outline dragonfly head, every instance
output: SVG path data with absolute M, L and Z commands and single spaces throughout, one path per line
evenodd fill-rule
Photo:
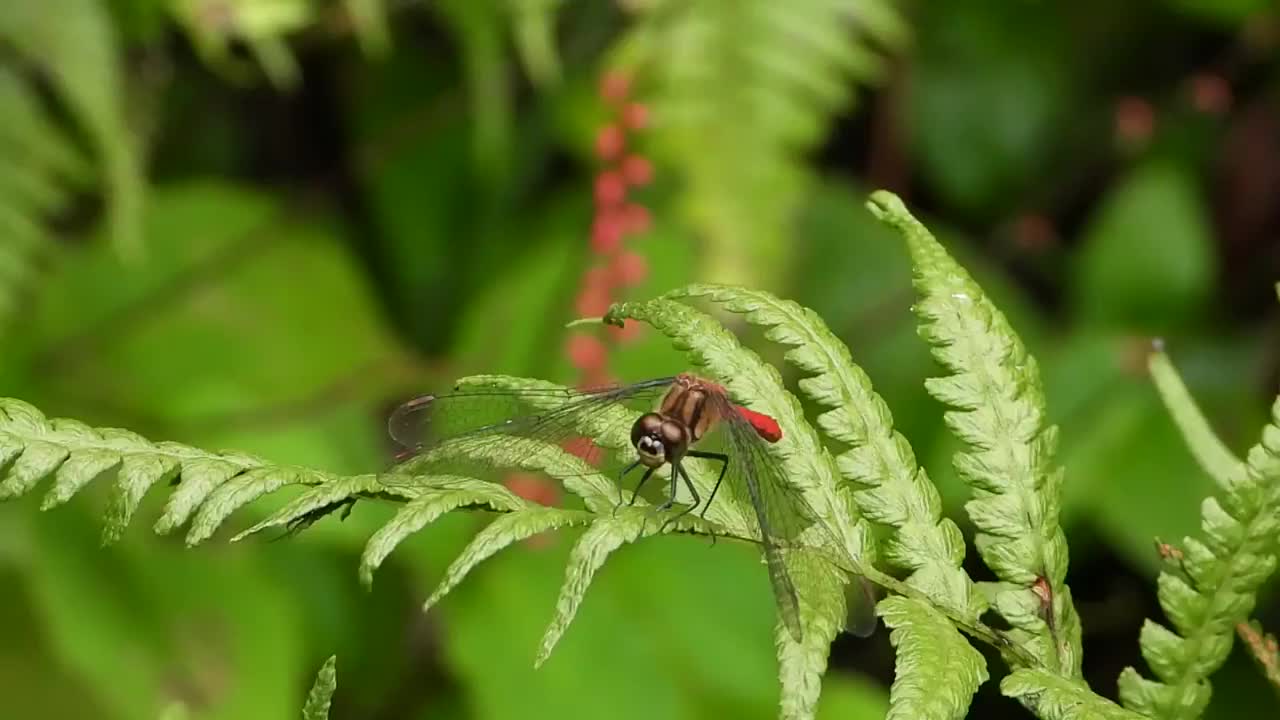
M 642 416 L 634 423 L 631 433 L 631 441 L 637 452 L 641 463 L 648 467 L 656 468 L 667 462 L 679 459 L 687 449 L 689 442 L 687 429 L 680 423 L 656 413 L 649 413 Z

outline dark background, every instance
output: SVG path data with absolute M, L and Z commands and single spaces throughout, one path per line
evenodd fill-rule
M 350 2 L 19 0 L 0 12 L 0 148 L 0 207 L 10 241 L 0 241 L 0 393 L 30 401 L 49 414 L 346 474 L 380 470 L 391 458 L 382 420 L 398 402 L 472 372 L 506 372 L 569 382 L 641 379 L 685 368 L 654 333 L 570 333 L 564 322 L 698 279 L 767 288 L 818 310 L 868 372 L 963 528 L 966 491 L 948 465 L 956 446 L 921 381 L 939 372 L 915 331 L 905 249 L 861 207 L 878 186 L 898 191 L 996 299 L 1039 361 L 1066 473 L 1063 517 L 1073 553 L 1069 581 L 1084 625 L 1086 679 L 1113 699 L 1118 671 L 1136 664 L 1142 618 L 1156 618 L 1154 537 L 1175 541 L 1197 529 L 1199 503 L 1213 487 L 1185 448 L 1145 375 L 1145 352 L 1158 336 L 1224 440 L 1241 453 L 1254 443 L 1278 388 L 1275 282 L 1280 272 L 1280 19 L 1263 0 L 855 3 L 834 23 L 817 4 L 522 1 Z M 363 504 L 344 523 L 330 518 L 288 542 L 210 543 L 195 550 L 149 533 L 165 494 L 156 489 L 119 545 L 98 546 L 106 488 L 94 487 L 60 510 L 40 514 L 38 495 L 0 506 L 0 695 L 15 718 L 295 718 L 313 673 L 331 652 L 340 658 L 334 718 L 773 717 L 778 699 L 767 582 L 749 549 L 665 537 L 619 551 L 600 574 L 558 650 L 540 671 L 531 669 L 572 537 L 541 537 L 495 556 L 427 616 L 417 608 L 483 517 L 446 517 L 393 554 L 369 594 L 355 580 L 360 547 L 392 510 Z M 822 718 L 882 716 L 894 656 L 883 630 L 870 640 L 838 639 L 824 689 Z M 1215 681 L 1210 718 L 1246 717 L 1276 700 L 1239 646 Z M 974 703 L 974 717 L 1026 716 L 989 682 Z M 518 492 L 555 503 L 559 490 L 539 478 L 511 478 Z M 1280 627 L 1273 587 L 1261 595 L 1257 618 Z M 238 530 L 285 500 L 260 502 L 231 522 Z M 632 181 L 621 201 L 611 196 L 622 165 Z M 971 551 L 970 573 L 987 578 Z M 746 334 L 771 359 L 781 354 Z

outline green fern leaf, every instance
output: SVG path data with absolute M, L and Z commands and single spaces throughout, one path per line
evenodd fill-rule
M 361 557 L 359 573 L 363 583 L 370 586 L 375 571 L 389 554 L 405 539 L 448 512 L 463 506 L 488 506 L 495 510 L 510 512 L 529 507 L 530 503 L 516 495 L 501 484 L 465 477 L 436 476 L 423 479 L 417 497 L 404 506 L 394 517 L 370 538 Z
M 646 522 L 650 531 L 656 529 L 656 523 L 647 509 L 623 508 L 614 516 L 603 516 L 595 520 L 574 546 L 570 554 L 566 575 L 557 602 L 554 616 L 543 636 L 535 663 L 535 668 L 545 662 L 572 620 L 596 571 L 601 567 L 609 554 L 626 543 L 633 542 L 646 532 Z
M 840 632 L 847 617 L 845 587 L 849 578 L 829 563 L 809 553 L 792 553 L 787 562 L 798 596 L 800 621 L 805 633 L 798 643 L 780 619 L 775 630 L 775 643 L 779 660 L 779 676 L 781 687 L 781 717 L 785 720 L 808 720 L 815 716 L 821 689 L 821 679 L 827 667 L 831 643 Z
M 115 476 L 103 537 L 108 544 L 120 537 L 148 489 L 163 481 L 179 484 L 155 530 L 162 533 L 178 528 L 195 514 L 187 543 L 194 544 L 208 538 L 235 509 L 266 493 L 290 484 L 309 486 L 353 481 L 312 470 L 269 465 L 257 457 L 233 453 L 212 453 L 175 443 L 152 443 L 134 433 L 110 428 L 96 429 L 72 420 L 48 419 L 35 408 L 19 400 L 0 398 L 0 501 L 31 493 L 42 480 L 53 479 L 53 485 L 43 501 L 45 510 L 64 503 L 98 477 Z
M 823 140 L 829 117 L 849 102 L 854 83 L 878 76 L 882 64 L 867 40 L 889 48 L 900 43 L 905 33 L 893 5 L 885 0 L 846 3 L 812 0 L 778 3 L 771 0 L 676 2 L 646 2 L 620 53 L 627 63 L 644 69 L 656 120 L 653 138 L 656 151 L 681 174 L 687 186 L 691 216 L 704 242 L 704 271 L 698 274 L 722 282 L 759 285 L 762 271 L 781 271 L 787 256 L 787 225 L 803 197 L 809 174 L 804 153 Z
M 498 517 L 478 533 L 448 568 L 440 584 L 424 604 L 424 610 L 430 609 L 462 581 L 476 565 L 510 545 L 543 532 L 563 527 L 589 524 L 595 516 L 588 512 L 549 507 L 538 507 L 534 506 L 518 512 L 512 512 Z
M 892 629 L 890 639 L 896 650 L 895 680 L 891 686 L 889 720 L 963 718 L 978 687 L 989 678 L 983 656 L 958 632 L 953 624 L 927 604 L 904 597 L 891 597 L 880 602 L 877 609 L 885 624 Z
M 1058 521 L 1061 472 L 1050 465 L 1056 441 L 1056 427 L 1046 425 L 1038 368 L 1009 324 L 964 269 L 957 264 L 893 194 L 879 190 L 867 204 L 875 216 L 902 232 L 915 266 L 915 284 L 922 298 L 916 309 L 922 320 L 921 334 L 932 344 L 934 355 L 952 375 L 925 381 L 932 396 L 956 409 L 945 415 L 950 430 L 971 448 L 955 457 L 957 472 L 972 486 L 974 498 L 965 506 L 978 531 L 975 542 L 985 562 L 1005 584 L 995 604 L 1015 630 L 1011 635 L 1015 642 L 1028 647 L 1045 666 L 1068 677 L 1079 677 L 1081 658 L 1080 625 L 1065 582 L 1068 558 L 1066 541 Z
M 1200 717 L 1209 701 L 1212 690 L 1208 677 L 1224 663 L 1232 647 L 1236 625 L 1246 620 L 1255 603 L 1258 589 L 1277 567 L 1277 537 L 1280 533 L 1280 399 L 1273 405 L 1271 422 L 1263 429 L 1261 442 L 1249 451 L 1243 473 L 1229 469 L 1219 481 L 1227 481 L 1221 498 L 1208 498 L 1202 505 L 1203 540 L 1185 538 L 1180 572 L 1162 571 L 1158 584 L 1158 599 L 1177 632 L 1148 620 L 1140 633 L 1142 655 L 1159 681 L 1143 678 L 1134 668 L 1125 668 L 1118 682 L 1121 701 L 1127 708 L 1156 717 L 1180 720 Z
M 1144 716 L 1125 709 L 1095 694 L 1080 680 L 1070 679 L 1039 669 L 1018 669 L 1001 681 L 1001 691 L 1007 696 L 1017 699 L 1043 720 L 1143 720 Z
M 233 537 L 231 542 L 237 542 L 249 536 L 270 528 L 286 526 L 303 519 L 312 513 L 340 502 L 360 496 L 396 488 L 395 484 L 389 487 L 382 482 L 378 476 L 370 475 L 343 477 L 316 485 L 260 522 Z
M 1203 469 L 1224 488 L 1233 484 L 1237 476 L 1245 471 L 1244 462 L 1233 454 L 1211 428 L 1166 354 L 1156 351 L 1149 357 L 1148 364 L 1149 372 L 1171 416 L 1179 428 L 1190 450 Z
M 892 415 L 863 370 L 854 364 L 848 349 L 812 310 L 762 291 L 718 285 L 695 285 L 669 293 L 666 297 L 706 297 L 745 317 L 749 324 L 766 328 L 765 338 L 789 347 L 784 358 L 807 375 L 798 383 L 805 394 L 828 409 L 817 417 L 817 426 L 828 436 L 851 447 L 835 459 L 842 475 L 857 488 L 872 488 L 853 493 L 858 508 L 869 520 L 892 527 L 894 532 L 881 549 L 884 558 L 911 573 L 906 582 L 968 621 L 976 621 L 986 605 L 967 574 L 960 568 L 966 546 L 957 525 L 942 516 L 939 495 L 923 468 L 918 466 L 908 441 L 893 429 Z
M 318 672 L 303 709 L 302 716 L 304 720 L 328 720 L 331 700 L 337 686 L 336 667 L 336 655 L 329 657 Z

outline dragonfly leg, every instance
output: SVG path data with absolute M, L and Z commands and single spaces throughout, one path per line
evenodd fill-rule
M 707 512 L 725 476 L 729 462 L 728 456 L 721 453 L 697 451 L 698 450 L 689 450 L 686 454 L 689 456 L 717 461 L 722 463 L 721 471 L 705 504 L 700 515 L 704 519 Z
M 684 480 L 686 486 L 692 497 L 692 504 L 671 518 L 664 522 L 659 532 L 662 532 L 666 527 L 697 508 L 701 501 L 696 489 L 683 466 L 678 462 L 673 463 L 673 477 L 672 500 L 674 500 L 675 494 L 675 485 L 674 478 L 678 476 Z M 668 506 L 672 503 L 668 502 Z
M 629 506 L 634 505 L 641 489 L 648 479 L 652 476 L 656 469 L 657 468 L 648 468 L 634 489 L 630 500 L 628 504 Z
M 671 463 L 672 471 L 671 475 L 669 496 L 666 501 L 656 508 L 657 512 L 662 512 L 668 510 L 674 505 L 677 493 L 678 469 L 678 463 Z
M 616 507 L 615 505 L 615 516 L 617 506 L 621 506 L 624 501 L 623 481 L 628 473 L 640 465 L 640 461 L 636 459 L 636 461 L 626 466 L 620 473 L 616 484 L 618 488 L 618 502 Z M 634 496 L 632 501 L 634 504 Z

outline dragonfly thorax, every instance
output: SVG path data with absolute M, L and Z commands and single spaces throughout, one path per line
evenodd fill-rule
M 689 444 L 689 432 L 682 423 L 657 413 L 647 413 L 639 418 L 633 425 L 631 433 L 631 440 L 643 465 L 656 468 L 669 461 L 677 460 L 685 454 Z

